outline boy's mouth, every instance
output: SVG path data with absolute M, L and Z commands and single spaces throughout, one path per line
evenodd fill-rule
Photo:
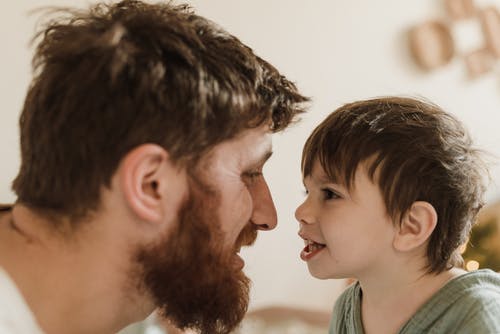
M 321 244 L 310 240 L 305 239 L 306 245 L 302 251 L 300 255 L 301 259 L 305 261 L 309 260 L 324 249 L 326 246 L 325 244 Z

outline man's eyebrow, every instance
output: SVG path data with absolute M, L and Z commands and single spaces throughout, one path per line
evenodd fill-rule
M 271 157 L 273 153 L 272 150 L 267 150 L 263 156 L 255 163 L 255 166 L 263 166 L 266 162 Z
M 272 150 L 268 150 L 263 156 L 259 162 L 261 165 L 265 164 L 266 161 L 272 156 L 273 152 Z
M 268 150 L 257 160 L 255 161 L 250 163 L 251 168 L 263 166 L 266 162 L 271 157 L 273 153 L 272 150 Z

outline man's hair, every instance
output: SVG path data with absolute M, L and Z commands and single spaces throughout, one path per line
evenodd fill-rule
M 194 14 L 187 5 L 147 4 L 140 1 L 127 0 L 112 4 L 97 4 L 86 11 L 56 10 L 56 17 L 51 19 L 36 36 L 40 39 L 33 61 L 34 77 L 28 92 L 20 120 L 21 148 L 21 167 L 13 186 L 19 201 L 36 209 L 77 219 L 98 207 L 101 186 L 109 186 L 111 178 L 123 156 L 133 148 L 144 143 L 154 143 L 165 147 L 174 163 L 191 165 L 216 144 L 234 137 L 243 130 L 269 123 L 271 131 L 279 131 L 288 126 L 302 110 L 306 98 L 299 94 L 295 86 L 269 64 L 255 55 L 251 49 L 209 20 Z
M 361 162 L 367 164 L 368 175 L 380 188 L 388 214 L 399 224 L 403 216 L 415 201 L 426 201 L 435 208 L 438 218 L 437 225 L 430 238 L 427 250 L 428 272 L 439 273 L 453 265 L 461 265 L 462 259 L 457 249 L 466 241 L 477 214 L 483 203 L 482 199 L 485 189 L 484 181 L 487 174 L 487 167 L 481 159 L 481 151 L 474 148 L 466 130 L 459 121 L 436 105 L 416 99 L 397 97 L 385 97 L 351 103 L 341 107 L 327 117 L 314 131 L 308 139 L 303 150 L 302 163 L 302 170 L 304 177 L 310 175 L 315 161 L 318 161 L 330 179 L 352 189 L 356 171 Z

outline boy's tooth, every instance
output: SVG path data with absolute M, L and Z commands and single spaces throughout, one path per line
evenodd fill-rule
M 324 245 L 321 245 L 309 239 L 307 239 L 305 240 L 307 247 L 307 252 L 310 253 L 318 250 L 324 247 Z

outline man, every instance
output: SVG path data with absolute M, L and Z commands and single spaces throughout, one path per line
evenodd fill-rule
M 67 11 L 52 19 L 42 31 L 33 64 L 35 76 L 28 92 L 20 120 L 22 163 L 12 188 L 19 197 L 15 205 L 2 207 L 0 215 L 0 333 L 113 333 L 131 323 L 142 319 L 156 309 L 180 328 L 191 328 L 204 333 L 229 333 L 240 322 L 247 308 L 249 281 L 242 271 L 244 263 L 238 254 L 240 247 L 254 243 L 258 230 L 270 230 L 276 226 L 276 211 L 261 169 L 271 154 L 271 133 L 282 130 L 302 111 L 301 103 L 307 100 L 297 92 L 295 86 L 238 40 L 211 22 L 194 14 L 188 7 L 128 0 L 110 5 L 99 4 L 86 11 Z

